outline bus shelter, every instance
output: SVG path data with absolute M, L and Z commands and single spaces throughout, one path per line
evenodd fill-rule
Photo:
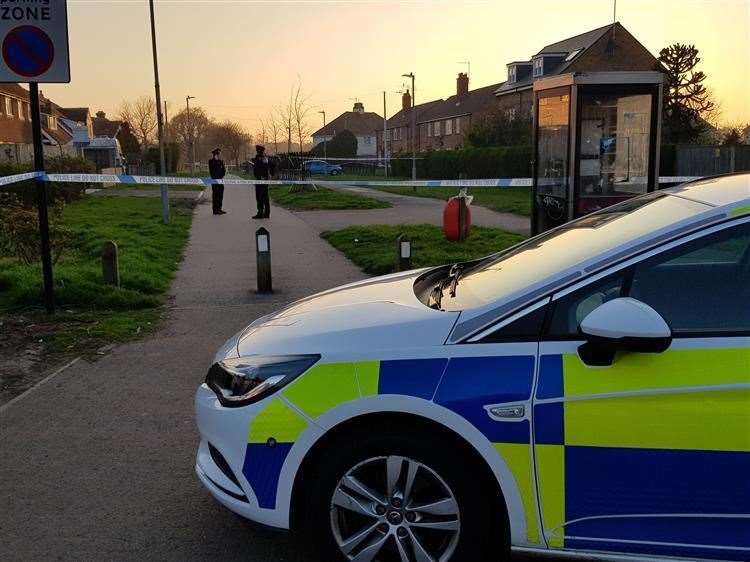
M 602 72 L 565 74 L 537 80 L 534 84 L 534 141 L 532 232 L 536 234 L 617 202 L 657 189 L 661 117 L 662 73 L 655 72 Z

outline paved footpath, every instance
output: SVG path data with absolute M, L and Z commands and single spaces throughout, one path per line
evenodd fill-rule
M 305 295 L 364 277 L 360 271 L 319 238 L 315 229 L 289 212 L 274 208 L 272 220 L 261 222 L 271 231 L 275 292 L 273 296 L 255 296 L 255 263 L 253 234 L 259 223 L 248 219 L 254 210 L 251 190 L 227 187 L 225 201 L 229 215 L 212 216 L 209 205 L 198 205 L 185 258 L 173 285 L 167 322 L 154 338 L 118 347 L 95 363 L 79 362 L 0 412 L 0 558 L 3 562 L 55 560 L 264 561 L 308 561 L 304 546 L 294 544 L 285 534 L 258 529 L 218 505 L 201 487 L 192 469 L 197 442 L 192 403 L 194 390 L 202 380 L 215 350 L 227 337 L 257 317 Z
M 294 213 L 319 231 L 339 229 L 355 225 L 388 224 L 428 224 L 441 225 L 445 201 L 429 198 L 404 195 L 381 191 L 374 189 L 346 186 L 336 187 L 332 188 L 359 194 L 391 203 L 392 207 L 383 209 L 343 210 L 333 212 L 323 211 L 302 211 Z M 495 211 L 476 205 L 471 205 L 472 224 L 480 226 L 499 228 L 528 236 L 530 232 L 530 219 L 516 214 Z

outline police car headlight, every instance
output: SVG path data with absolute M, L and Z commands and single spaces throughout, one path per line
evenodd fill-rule
M 206 383 L 216 394 L 222 404 L 229 407 L 243 406 L 260 400 L 288 384 L 307 370 L 320 359 L 320 355 L 291 355 L 289 356 L 253 356 L 238 358 L 230 358 L 217 362 L 209 369 L 206 379 Z

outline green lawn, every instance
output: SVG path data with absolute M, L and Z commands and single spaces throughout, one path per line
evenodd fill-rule
M 103 189 L 123 190 L 127 189 L 131 190 L 148 191 L 160 190 L 160 185 L 156 184 L 115 184 L 111 186 L 103 187 Z M 169 191 L 203 191 L 206 187 L 195 185 L 168 185 Z
M 431 225 L 376 225 L 349 227 L 341 230 L 321 233 L 322 237 L 343 253 L 366 273 L 374 275 L 386 274 L 396 271 L 396 240 L 402 233 L 412 241 L 412 264 L 414 268 L 439 265 L 479 258 L 504 249 L 523 240 L 523 236 L 492 228 L 472 227 L 471 234 L 464 243 L 452 242 L 448 241 L 439 227 Z
M 288 186 L 272 186 L 270 190 L 270 196 L 274 204 L 292 210 L 331 210 L 391 208 L 389 203 L 349 192 L 333 190 L 325 187 L 319 187 L 315 190 L 291 191 Z
M 390 176 L 386 178 L 384 175 L 380 174 L 375 175 L 373 174 L 362 175 L 354 174 L 341 174 L 337 175 L 312 175 L 310 179 L 328 181 L 340 181 L 344 182 L 351 181 L 401 181 L 411 179 L 407 177 L 396 177 Z
M 135 337 L 152 329 L 159 318 L 161 305 L 179 263 L 188 237 L 193 214 L 189 202 L 173 201 L 170 225 L 161 224 L 160 201 L 156 198 L 103 198 L 87 198 L 70 204 L 64 210 L 64 223 L 71 233 L 71 241 L 54 268 L 54 277 L 57 314 L 50 318 L 41 311 L 42 280 L 38 264 L 25 265 L 10 256 L 0 256 L 0 314 L 22 312 L 45 326 L 44 331 L 49 350 L 54 352 L 69 351 L 85 353 L 102 345 Z M 100 254 L 102 245 L 105 240 L 114 240 L 119 248 L 121 288 L 103 285 Z
M 479 188 L 469 188 L 468 193 L 474 196 L 473 204 L 489 208 L 496 211 L 509 212 L 529 217 L 531 213 L 531 197 L 529 188 L 517 187 L 507 188 L 481 187 Z M 375 187 L 378 189 L 389 192 L 412 196 L 434 198 L 445 200 L 458 193 L 458 188 L 452 187 L 429 188 L 425 187 L 419 187 L 415 190 L 411 187 Z

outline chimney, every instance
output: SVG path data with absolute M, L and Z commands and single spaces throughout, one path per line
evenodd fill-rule
M 459 73 L 457 80 L 457 97 L 463 97 L 467 95 L 469 90 L 469 76 L 465 73 Z
M 408 110 L 411 106 L 411 96 L 409 90 L 407 89 L 405 93 L 402 96 L 402 109 L 404 110 Z
M 362 102 L 355 102 L 353 108 L 353 112 L 356 113 L 363 114 L 364 112 L 364 106 Z
M 96 113 L 96 117 L 104 119 L 105 117 L 106 119 L 106 113 L 103 111 L 99 111 Z

